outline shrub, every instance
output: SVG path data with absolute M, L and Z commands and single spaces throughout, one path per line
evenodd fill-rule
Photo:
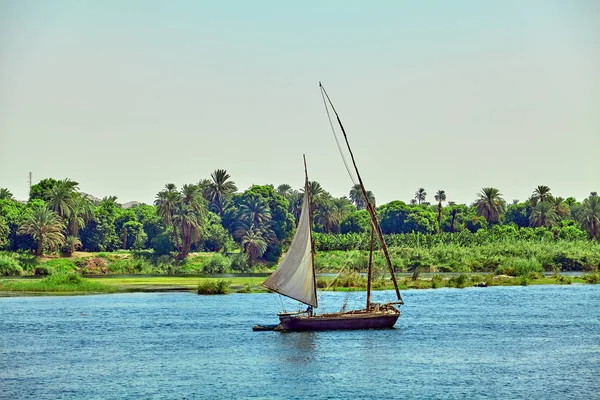
M 328 282 L 327 280 L 320 277 L 317 277 L 317 288 L 326 288 L 328 286 Z
M 218 253 L 213 256 L 204 264 L 203 268 L 203 272 L 209 274 L 214 274 L 225 273 L 230 272 L 231 260 L 225 256 Z
M 170 254 L 174 249 L 175 247 L 171 239 L 169 234 L 167 232 L 163 232 L 155 237 L 151 241 L 151 247 L 154 251 L 157 256 Z
M 519 280 L 519 284 L 522 286 L 527 286 L 529 283 L 528 278 L 525 276 L 520 276 Z
M 49 275 L 73 272 L 77 270 L 77 266 L 72 260 L 64 258 L 59 258 L 57 259 L 53 259 L 39 265 L 36 269 L 36 274 Z
M 69 235 L 65 239 L 64 243 L 61 247 L 61 254 L 62 254 L 67 257 L 71 257 L 74 252 L 75 251 L 82 246 L 80 239 L 78 237 Z
M 462 288 L 466 287 L 469 283 L 469 277 L 465 274 L 461 273 L 460 275 L 452 277 L 448 282 L 449 286 L 457 288 Z
M 269 245 L 266 250 L 262 257 L 265 260 L 269 262 L 278 262 L 278 261 L 281 256 L 283 252 L 282 246 L 279 244 L 275 244 L 277 245 Z
M 444 286 L 443 285 L 443 279 L 441 275 L 434 274 L 431 279 L 431 288 L 433 289 Z
M 530 272 L 527 276 L 528 279 L 533 280 L 540 279 L 544 276 L 539 272 Z
M 591 274 L 585 274 L 583 277 L 584 281 L 591 284 L 596 284 L 600 282 L 600 274 L 598 273 L 595 273 Z
M 52 269 L 50 267 L 50 269 L 44 264 L 40 264 L 33 269 L 33 274 L 36 275 L 49 275 L 52 273 Z
M 9 276 L 19 276 L 23 275 L 23 269 L 19 263 L 16 259 L 8 255 L 0 254 L 0 275 Z
M 414 281 L 419 280 L 421 272 L 421 268 L 419 267 L 418 267 L 414 269 L 413 272 L 411 279 Z
M 535 258 L 529 259 L 515 259 L 513 262 L 514 271 L 516 276 L 526 276 L 533 272 L 537 272 L 539 273 L 543 271 L 541 263 Z
M 203 280 L 198 286 L 197 293 L 200 295 L 208 295 L 227 294 L 229 291 L 229 286 L 232 282 L 228 280 Z
M 114 260 L 109 262 L 106 268 L 108 272 L 109 271 L 113 273 L 128 274 L 150 273 L 154 271 L 152 264 L 142 259 L 118 258 Z M 100 267 L 100 272 L 104 271 L 104 267 Z
M 250 284 L 246 284 L 245 286 L 238 291 L 238 293 L 251 293 L 252 291 L 252 286 L 251 288 Z
M 245 272 L 249 271 L 250 267 L 248 262 L 248 258 L 246 253 L 241 252 L 239 253 L 233 254 L 230 258 L 230 266 L 232 271 L 239 272 Z
M 366 286 L 366 277 L 363 276 L 356 272 L 352 271 L 353 272 L 346 272 L 339 275 L 336 280 L 335 286 L 340 287 L 348 288 L 353 287 L 362 287 Z
M 558 284 L 572 284 L 572 280 L 570 277 L 562 275 L 559 274 L 555 279 Z
M 51 285 L 77 285 L 81 283 L 82 279 L 80 275 L 74 272 L 67 273 L 59 273 L 45 278 L 45 282 Z
M 511 267 L 502 265 L 496 268 L 495 273 L 497 275 L 504 275 L 515 276 L 515 274 L 514 267 L 510 266 Z
M 372 289 L 375 290 L 382 290 L 386 288 L 387 284 L 387 283 L 384 277 L 382 277 L 378 279 L 374 279 L 372 282 Z
M 572 250 L 563 250 L 556 254 L 553 261 L 557 265 L 561 265 L 563 270 L 581 270 L 586 267 L 587 261 L 582 253 Z

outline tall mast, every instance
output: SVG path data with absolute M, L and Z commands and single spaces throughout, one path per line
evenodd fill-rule
M 312 232 L 313 224 L 312 197 L 311 199 L 312 194 L 310 192 L 309 187 L 309 183 L 307 171 L 307 167 L 305 154 L 303 154 L 304 165 L 305 169 L 305 190 L 308 194 L 309 204 L 309 219 L 310 221 L 309 226 L 309 230 L 311 249 L 311 260 L 313 268 L 312 267 L 313 276 L 313 280 L 315 295 L 316 299 L 317 286 L 316 277 L 316 272 L 314 260 L 315 249 L 315 245 Z
M 319 81 L 319 86 L 326 97 L 335 115 L 342 132 L 357 176 L 366 205 L 367 210 L 371 218 L 372 224 L 377 234 L 385 256 L 388 267 L 390 271 L 395 290 L 399 301 L 403 302 L 397 282 L 394 270 L 386 243 L 380 226 L 377 219 L 376 212 L 371 202 L 369 201 L 366 190 L 359 172 L 343 125 L 338 114 L 325 89 Z
M 366 310 L 370 311 L 371 284 L 372 280 L 372 262 L 373 258 L 374 240 L 375 228 L 371 225 L 371 231 L 370 248 L 368 268 L 367 279 L 368 277 L 367 283 L 367 287 Z

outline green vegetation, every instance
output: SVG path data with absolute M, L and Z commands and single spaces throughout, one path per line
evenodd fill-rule
M 62 228 L 62 219 L 58 214 L 42 205 L 35 205 L 26 216 L 19 228 L 17 234 L 25 234 L 29 235 L 37 242 L 36 251 L 36 256 L 42 256 L 45 248 L 52 252 L 56 251 L 64 242 L 64 236 L 61 232 Z
M 478 285 L 495 286 L 517 286 L 585 283 L 600 284 L 600 274 L 591 274 L 580 277 L 567 277 L 562 275 L 550 277 L 543 277 L 540 273 L 527 276 L 512 277 L 503 275 L 485 274 L 472 274 L 462 273 L 458 275 L 442 274 L 427 274 L 426 278 L 422 274 L 416 279 L 412 276 L 399 277 L 398 282 L 400 290 L 418 289 L 459 288 L 473 287 Z M 343 291 L 366 291 L 366 281 L 365 277 L 354 272 L 348 272 L 335 277 L 318 277 L 317 283 L 320 290 Z M 373 290 L 393 290 L 393 284 L 389 278 L 378 278 L 373 283 Z
M 25 280 L 0 280 L 0 291 L 26 292 L 39 293 L 76 293 L 80 294 L 87 293 L 113 293 L 118 290 L 112 286 L 82 278 L 78 273 L 70 273 L 66 274 L 62 273 L 46 277 L 45 279 Z
M 417 267 L 427 271 L 450 272 L 487 272 L 511 275 L 527 275 L 532 272 L 552 271 L 556 268 L 566 271 L 572 270 L 596 271 L 600 265 L 600 244 L 588 241 L 578 241 L 508 240 L 489 241 L 479 237 L 469 244 L 449 243 L 423 240 L 414 234 L 391 238 L 390 242 L 409 243 L 396 246 L 390 248 L 392 263 L 398 272 L 411 272 Z M 315 257 L 316 265 L 319 271 L 336 272 L 344 268 L 359 271 L 366 271 L 368 250 L 330 250 L 328 251 L 318 251 Z M 349 243 L 359 243 L 354 247 L 365 248 L 369 240 L 367 236 L 361 237 L 354 236 L 345 240 L 340 235 L 333 237 L 315 235 L 318 250 L 320 245 L 335 248 L 331 241 L 339 239 L 339 246 L 345 246 Z M 378 251 L 374 256 L 374 264 L 376 271 L 387 271 L 382 254 Z
M 229 287 L 232 282 L 228 280 L 204 280 L 198 285 L 197 292 L 200 295 L 208 295 L 225 294 L 229 293 Z
M 290 243 L 302 206 L 304 189 L 294 190 L 289 184 L 254 186 L 240 192 L 226 170 L 219 169 L 197 183 L 183 185 L 179 191 L 173 183 L 158 192 L 153 205 L 139 205 L 125 210 L 113 196 L 95 202 L 79 191 L 79 183 L 66 179 L 45 179 L 32 186 L 27 204 L 16 201 L 8 189 L 0 189 L 0 251 L 0 276 L 62 275 L 75 272 L 83 276 L 122 274 L 202 274 L 270 272 Z M 397 271 L 413 275 L 415 279 L 403 283 L 408 287 L 442 287 L 447 283 L 439 278 L 426 282 L 419 276 L 430 272 L 479 273 L 520 277 L 521 284 L 533 284 L 546 279 L 539 276 L 544 271 L 558 271 L 552 283 L 568 283 L 570 278 L 561 277 L 560 271 L 589 271 L 585 282 L 595 282 L 600 264 L 600 199 L 596 191 L 580 202 L 571 197 L 565 199 L 553 196 L 549 187 L 540 184 L 526 201 L 507 203 L 497 188 L 482 188 L 471 205 L 450 202 L 451 193 L 441 189 L 434 192 L 435 204 L 428 204 L 426 188 L 419 188 L 409 205 L 397 199 L 376 208 L 390 251 L 393 264 Z M 363 287 L 361 272 L 366 270 L 371 228 L 364 195 L 359 186 L 352 186 L 347 197 L 334 198 L 316 181 L 309 183 L 310 205 L 314 218 L 314 234 L 317 271 L 354 273 L 335 283 L 341 287 Z M 378 251 L 374 257 L 376 282 L 384 288 L 383 277 L 387 271 L 382 255 Z M 470 284 L 459 276 L 448 285 L 459 286 Z M 375 204 L 375 195 L 367 190 L 366 197 Z
M 20 265 L 18 261 L 10 254 L 0 254 L 0 275 L 9 276 L 18 276 L 23 275 L 23 269 Z
M 269 265 L 261 264 L 250 269 L 246 253 L 237 252 L 225 255 L 220 253 L 204 252 L 192 253 L 184 260 L 179 260 L 172 256 L 166 255 L 157 256 L 152 251 L 119 251 L 117 252 L 77 253 L 76 257 L 39 258 L 23 253 L 0 252 L 0 275 L 13 276 L 51 275 L 60 273 L 75 272 L 85 276 L 136 274 L 158 274 L 162 275 L 175 274 L 211 274 L 234 273 L 259 273 L 271 271 Z
M 0 291 L 2 295 L 18 293 L 55 295 L 56 294 L 83 294 L 129 292 L 184 291 L 202 294 L 247 293 L 268 292 L 261 284 L 265 280 L 265 276 L 253 277 L 236 276 L 224 279 L 218 276 L 208 277 L 186 276 L 141 276 L 133 277 L 111 276 L 88 278 L 82 278 L 74 273 L 66 274 L 62 273 L 41 279 L 0 279 Z M 398 277 L 400 290 L 415 289 L 458 288 L 470 287 L 482 283 L 493 286 L 540 285 L 581 283 L 600 284 L 600 273 L 588 274 L 582 277 L 566 277 L 560 274 L 552 277 L 543 277 L 539 274 L 518 277 L 500 276 L 492 274 L 428 274 L 421 273 L 416 280 L 412 275 Z M 366 277 L 352 271 L 333 276 L 320 276 L 317 280 L 318 290 L 337 291 L 366 291 Z M 393 285 L 389 279 L 381 275 L 376 277 L 372 284 L 373 290 L 393 290 Z

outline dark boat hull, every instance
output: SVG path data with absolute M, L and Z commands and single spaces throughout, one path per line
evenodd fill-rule
M 280 324 L 274 329 L 277 331 L 314 331 L 337 330 L 379 329 L 393 328 L 400 315 L 399 311 L 395 313 L 353 313 L 331 314 L 319 315 L 311 317 L 307 316 L 287 315 L 280 315 Z

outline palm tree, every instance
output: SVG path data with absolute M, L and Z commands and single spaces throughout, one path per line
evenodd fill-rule
M 362 190 L 360 184 L 355 184 L 351 189 L 349 194 L 349 198 L 351 202 L 355 204 L 357 210 L 360 210 L 365 208 L 364 196 L 363 197 Z
M 11 192 L 6 188 L 0 188 L 0 200 L 13 200 L 14 198 Z
M 483 188 L 480 193 L 477 194 L 478 198 L 474 204 L 478 216 L 483 216 L 489 224 L 498 222 L 500 216 L 505 210 L 505 202 L 501 197 L 502 195 L 498 189 L 489 187 L 487 188 Z
M 575 198 L 571 196 L 564 200 L 564 202 L 570 207 L 571 207 L 578 202 L 576 200 Z
M 182 188 L 181 194 L 182 194 L 182 202 L 192 208 L 196 212 L 200 212 L 204 210 L 204 201 L 200 189 L 198 185 L 189 184 L 185 184 Z
M 211 184 L 211 180 L 206 178 L 200 180 L 197 185 L 202 196 L 208 201 L 209 201 L 210 194 L 209 192 L 209 188 Z
M 115 207 L 121 207 L 119 203 L 117 202 L 118 198 L 117 196 L 106 196 L 102 198 L 101 203 L 110 204 Z M 169 185 L 173 185 L 174 186 L 173 184 L 169 184 Z
M 79 237 L 73 236 L 67 236 L 65 239 L 64 243 L 65 245 L 68 249 L 68 257 L 72 256 L 76 249 L 81 247 L 82 245 L 81 241 Z
M 278 186 L 276 190 L 276 193 L 282 196 L 287 198 L 291 192 L 292 189 L 290 185 L 286 184 L 282 184 Z
M 79 233 L 79 229 L 84 228 L 87 223 L 93 218 L 93 210 L 91 201 L 86 196 L 79 193 L 76 193 L 73 199 L 70 212 L 67 218 L 67 225 L 68 231 L 71 236 L 78 237 Z
M 325 200 L 328 194 L 317 181 L 309 181 L 308 184 L 309 195 L 310 207 L 312 213 L 314 214 L 317 207 L 319 205 Z M 304 187 L 300 191 L 304 194 Z
M 556 213 L 559 217 L 564 219 L 565 218 L 569 216 L 570 212 L 570 211 L 569 207 L 565 201 L 562 197 L 554 197 L 551 201 L 554 207 L 554 209 Z
M 178 257 L 182 259 L 186 258 L 190 251 L 192 244 L 199 240 L 206 214 L 205 204 L 198 185 L 185 184 L 182 188 L 181 195 L 182 205 L 176 208 L 175 219 L 180 228 L 182 243 L 182 248 Z
M 600 197 L 594 192 L 592 192 L 589 197 L 582 202 L 582 206 L 577 215 L 578 219 L 581 224 L 583 229 L 587 231 L 590 239 L 594 239 L 595 238 L 600 240 Z
M 240 209 L 241 215 L 244 221 L 248 226 L 252 226 L 259 227 L 271 219 L 271 215 L 269 206 L 267 202 L 262 198 L 258 196 L 250 196 L 240 205 Z
M 413 199 L 410 200 L 410 205 L 415 205 L 417 204 L 417 200 L 413 198 Z
M 302 209 L 303 195 L 300 191 L 294 190 L 288 195 L 289 207 L 289 211 L 294 217 L 297 223 L 299 222 L 300 214 Z
M 178 192 L 176 186 L 172 184 L 167 184 L 164 190 L 158 193 L 155 202 L 158 214 L 162 219 L 165 226 L 173 228 L 172 234 L 178 252 L 177 259 L 185 259 L 189 253 L 193 244 L 197 242 L 200 238 L 206 215 L 205 201 L 202 196 L 200 185 L 188 184 L 183 186 L 181 192 Z
M 451 217 L 450 232 L 454 232 L 455 231 L 454 227 L 456 216 L 458 212 L 458 209 L 454 207 L 453 206 L 451 213 Z
M 434 197 L 437 202 L 438 200 L 438 213 L 437 218 L 439 231 L 441 232 L 441 220 L 442 206 L 442 202 L 446 200 L 446 195 L 444 190 L 438 190 Z
M 549 228 L 555 225 L 558 217 L 555 211 L 554 206 L 550 201 L 540 201 L 532 210 L 530 217 L 530 225 L 533 227 L 545 227 Z
M 360 184 L 355 184 L 351 189 L 349 195 L 350 201 L 356 205 L 357 210 L 365 209 L 367 204 L 365 200 Z M 366 191 L 367 198 L 371 204 L 375 204 L 375 198 L 374 194 L 370 191 Z
M 533 192 L 533 193 L 530 199 L 532 203 L 532 206 L 536 206 L 538 202 L 542 202 L 546 201 L 551 200 L 552 197 L 551 190 L 548 186 L 543 185 L 539 185 Z
M 415 197 L 414 197 L 418 202 L 418 204 L 420 204 L 426 200 L 426 196 L 427 194 L 424 188 L 419 188 L 418 191 L 415 192 Z
M 202 220 L 198 213 L 194 209 L 194 207 L 181 201 L 176 204 L 173 217 L 173 221 L 174 225 L 178 226 L 181 234 L 181 245 L 177 259 L 185 259 L 191 250 L 191 245 L 199 240 L 202 227 Z
M 352 204 L 349 199 L 345 197 L 339 198 L 333 198 L 333 202 L 335 206 L 332 211 L 333 215 L 332 221 L 336 221 L 331 227 L 333 233 L 339 233 L 340 224 L 344 217 L 354 210 Z M 373 199 L 373 206 L 375 206 L 375 199 Z
M 336 232 L 344 215 L 344 202 L 339 199 L 335 199 L 328 195 L 318 206 L 315 211 L 314 220 L 316 224 L 322 225 L 324 232 L 327 233 Z
M 42 256 L 45 248 L 51 251 L 56 251 L 64 242 L 64 235 L 62 234 L 63 224 L 61 219 L 57 213 L 43 206 L 33 207 L 32 212 L 25 218 L 18 229 L 18 233 L 31 235 L 37 242 L 36 256 Z
M 255 263 L 257 259 L 261 257 L 265 252 L 267 248 L 267 243 L 262 234 L 260 230 L 255 229 L 251 228 L 246 233 L 241 240 L 241 245 L 243 250 L 248 256 L 248 261 L 251 266 Z
M 65 179 L 57 182 L 54 186 L 47 190 L 46 195 L 48 199 L 48 207 L 57 213 L 59 217 L 68 219 L 73 208 L 73 204 L 77 195 L 77 183 L 69 179 Z
M 224 212 L 224 203 L 227 197 L 237 191 L 237 188 L 234 182 L 229 180 L 230 176 L 225 169 L 217 169 L 211 174 L 212 182 L 208 185 L 207 190 L 208 199 L 217 211 L 217 212 L 221 217 Z
M 177 228 L 174 219 L 175 208 L 177 204 L 181 202 L 181 194 L 176 190 L 176 186 L 173 184 L 167 184 L 163 190 L 157 194 L 154 204 L 157 206 L 157 213 L 162 219 L 166 227 L 173 226 L 173 238 L 177 249 L 181 250 Z

